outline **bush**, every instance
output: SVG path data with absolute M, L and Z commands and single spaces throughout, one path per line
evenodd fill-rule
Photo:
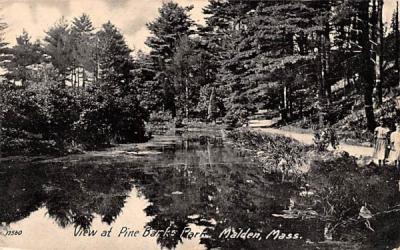
M 247 124 L 248 118 L 248 117 L 250 114 L 250 112 L 248 110 L 244 109 L 232 109 L 225 117 L 225 121 L 229 127 L 239 127 L 244 125 Z
M 46 99 L 39 94 L 32 91 L 26 91 L 20 88 L 10 85 L 2 85 L 0 88 L 1 110 L 0 114 L 1 126 L 1 130 L 0 145 L 2 153 L 10 154 L 21 153 L 34 153 L 41 148 L 40 144 L 48 130 L 48 122 L 49 118 L 45 108 Z
M 58 153 L 70 151 L 71 147 L 82 145 L 89 149 L 115 142 L 121 143 L 128 142 L 139 142 L 145 140 L 145 131 L 144 120 L 146 113 L 139 105 L 134 96 L 129 94 L 118 97 L 102 92 L 98 89 L 94 89 L 90 92 L 79 93 L 75 90 L 67 87 L 62 87 L 55 82 L 47 84 L 38 84 L 33 87 L 23 88 L 12 85 L 0 85 L 1 108 L 0 117 L 2 122 L 1 129 L 0 145 L 2 152 L 8 155 L 15 154 L 23 154 Z
M 152 123 L 156 124 L 157 123 L 163 123 L 168 122 L 173 120 L 172 116 L 170 112 L 154 112 L 150 114 L 149 122 Z
M 80 96 L 74 93 L 69 89 L 59 87 L 54 83 L 49 89 L 49 94 L 47 98 L 46 104 L 44 107 L 48 116 L 48 130 L 45 137 L 56 141 L 60 148 L 65 148 L 72 143 L 71 142 L 75 140 L 75 135 L 73 130 L 73 126 L 75 122 L 79 119 L 79 114 L 81 113 L 81 109 Z
M 260 133 L 243 130 L 236 130 L 231 132 L 227 135 L 235 144 L 246 150 L 250 150 L 257 154 L 257 158 L 263 165 L 266 172 L 274 173 L 278 173 L 283 180 L 287 177 L 293 178 L 297 180 L 303 175 L 301 167 L 306 164 L 308 152 L 312 151 L 313 147 L 305 145 L 297 141 L 287 137 L 269 134 Z
M 145 111 L 140 107 L 137 101 L 134 97 L 129 95 L 122 97 L 117 97 L 110 95 L 104 94 L 98 89 L 94 88 L 84 97 L 82 105 L 82 111 L 80 114 L 79 119 L 75 122 L 73 127 L 77 142 L 82 144 L 88 148 L 92 148 L 115 142 L 119 143 L 132 142 L 140 142 L 145 140 L 145 130 L 144 119 L 146 115 Z

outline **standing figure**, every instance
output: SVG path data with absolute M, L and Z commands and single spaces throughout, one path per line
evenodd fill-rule
M 389 159 L 389 162 L 394 162 L 395 166 L 395 167 L 399 168 L 400 166 L 400 123 L 396 123 L 396 131 L 392 132 L 390 136 L 390 151 L 388 159 Z
M 384 126 L 382 117 L 378 123 L 379 126 L 375 128 L 374 135 L 374 149 L 373 158 L 377 159 L 379 164 L 379 166 L 384 165 L 385 165 L 386 151 L 387 146 L 388 142 L 388 134 L 390 131 L 390 129 Z

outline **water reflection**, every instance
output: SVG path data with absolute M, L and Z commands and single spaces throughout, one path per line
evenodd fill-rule
M 91 224 L 94 214 L 100 215 L 103 222 L 110 224 L 116 219 L 121 212 L 125 201 L 132 187 L 129 174 L 118 167 L 114 169 L 112 166 L 104 165 L 80 164 L 76 166 L 67 166 L 61 167 L 57 164 L 44 165 L 38 164 L 35 164 L 20 168 L 15 169 L 11 167 L 5 170 L 1 175 L 1 189 L 6 190 L 5 194 L 1 196 L 0 209 L 2 212 L 0 215 L 0 220 L 6 224 L 20 220 L 26 217 L 32 212 L 44 205 L 47 209 L 48 215 L 55 220 L 60 227 L 65 227 L 71 225 L 78 225 L 84 228 L 88 228 Z
M 85 158 L 77 161 L 73 157 L 57 161 L 31 163 L 16 166 L 9 162 L 0 168 L 0 221 L 4 224 L 27 225 L 39 222 L 32 217 L 43 208 L 49 218 L 58 224 L 58 235 L 71 235 L 71 228 L 78 226 L 84 228 L 95 228 L 102 224 L 116 227 L 134 223 L 141 231 L 148 226 L 155 230 L 171 229 L 181 233 L 184 228 L 198 226 L 198 230 L 206 229 L 208 238 L 201 238 L 198 243 L 208 249 L 315 249 L 319 248 L 338 249 L 358 247 L 369 249 L 375 249 L 399 246 L 400 225 L 395 220 L 400 218 L 399 212 L 382 213 L 370 221 L 375 231 L 371 232 L 357 216 L 360 207 L 366 203 L 371 211 L 384 211 L 397 206 L 399 199 L 396 174 L 378 175 L 374 172 L 366 172 L 361 176 L 355 173 L 343 178 L 340 169 L 333 168 L 329 172 L 314 171 L 307 180 L 314 194 L 310 197 L 300 195 L 305 183 L 281 183 L 281 179 L 264 173 L 257 163 L 239 155 L 229 147 L 223 144 L 220 135 L 182 134 L 183 139 L 149 145 L 147 150 L 161 150 L 162 154 L 139 157 L 124 161 L 117 161 L 103 157 Z M 249 240 L 220 238 L 220 233 L 227 228 L 246 229 L 267 234 L 273 230 L 289 233 L 300 233 L 302 240 Z M 193 249 L 193 241 L 188 241 L 178 233 L 159 236 L 143 243 L 149 249 L 163 247 L 170 249 L 174 248 Z M 295 210 L 304 211 L 313 211 L 319 216 L 297 216 L 290 219 L 273 215 Z M 123 249 L 122 245 L 138 243 L 113 239 Z M 333 241 L 326 241 L 327 229 L 331 229 Z M 368 188 L 360 188 L 360 183 L 368 183 Z M 54 244 L 62 244 L 62 239 L 55 239 Z M 140 213 L 144 213 L 145 218 L 137 219 Z

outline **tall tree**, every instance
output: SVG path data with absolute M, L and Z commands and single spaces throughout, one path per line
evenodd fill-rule
M 384 0 L 373 0 L 373 6 L 375 14 L 373 12 L 374 17 L 372 21 L 374 30 L 370 31 L 374 34 L 370 37 L 375 38 L 375 43 L 373 47 L 375 47 L 375 78 L 376 98 L 376 102 L 378 106 L 382 104 L 382 85 L 383 57 L 382 59 L 384 30 L 383 24 L 383 8 Z
M 169 76 L 166 72 L 167 67 L 170 63 L 174 54 L 177 45 L 181 37 L 188 36 L 194 33 L 192 27 L 194 22 L 190 19 L 189 12 L 194 6 L 182 7 L 173 2 L 164 2 L 162 6 L 159 10 L 159 16 L 154 21 L 147 24 L 148 29 L 150 30 L 151 36 L 146 39 L 146 45 L 151 48 L 150 54 L 154 61 L 155 68 L 159 73 L 155 76 L 156 80 L 160 86 L 163 86 L 164 91 L 162 96 L 163 102 L 163 109 L 171 111 L 174 117 L 176 114 L 174 89 L 172 83 L 172 76 Z
M 40 63 L 42 58 L 42 54 L 40 44 L 38 41 L 33 44 L 30 40 L 31 38 L 27 32 L 24 29 L 22 34 L 16 38 L 17 44 L 11 48 L 10 52 L 12 56 L 11 57 L 9 62 L 5 65 L 8 72 L 6 75 L 7 78 L 16 81 L 21 81 L 22 85 L 26 87 L 26 81 L 30 79 L 32 71 L 27 67 Z
M 167 66 L 167 71 L 168 75 L 174 76 L 173 79 L 176 95 L 175 101 L 177 109 L 183 117 L 189 118 L 189 114 L 193 114 L 198 104 L 200 97 L 200 89 L 213 81 L 214 75 L 212 71 L 213 64 L 209 62 L 210 56 L 201 45 L 201 40 L 197 39 L 191 39 L 187 37 L 183 37 L 180 41 L 176 48 L 176 51 L 169 66 Z
M 6 27 L 7 29 L 7 25 L 0 17 L 0 64 L 2 67 L 4 62 L 7 58 L 7 47 L 8 43 L 5 42 L 5 36 L 4 38 L 5 32 Z M 0 112 L 0 138 L 4 138 L 2 136 L 3 127 L 4 111 L 4 107 L 5 107 L 4 103 L 5 101 L 3 95 L 0 94 L 0 107 L 1 105 Z M 0 143 L 0 158 L 2 155 L 2 147 L 3 143 Z
M 4 66 L 4 64 L 9 58 L 9 53 L 8 44 L 5 40 L 5 30 L 7 29 L 8 25 L 0 17 L 0 66 Z
M 120 31 L 110 22 L 107 22 L 97 34 L 98 42 L 99 65 L 100 73 L 100 80 L 104 83 L 116 87 L 121 87 L 121 90 L 129 87 L 129 84 L 132 79 L 132 75 L 130 71 L 133 69 L 132 58 L 130 54 L 132 52 L 126 43 L 124 38 Z
M 225 114 L 224 110 L 227 109 L 231 110 L 232 104 L 231 96 L 235 90 L 226 86 L 235 86 L 238 79 L 235 74 L 231 74 L 232 67 L 227 67 L 230 60 L 236 53 L 237 42 L 241 40 L 239 36 L 240 32 L 245 26 L 246 18 L 251 11 L 254 11 L 261 2 L 255 1 L 210 0 L 208 5 L 203 10 L 206 21 L 206 26 L 199 29 L 199 34 L 202 38 L 205 45 L 206 49 L 211 56 L 209 60 L 213 67 L 213 73 L 216 79 L 212 82 L 203 91 L 209 92 L 209 102 L 213 98 L 225 100 L 225 105 L 219 103 L 219 108 L 221 115 Z M 214 89 L 214 96 L 210 95 L 212 94 Z
M 398 19 L 397 8 L 393 10 L 390 29 L 387 33 L 384 38 L 384 47 L 382 55 L 382 59 L 384 63 L 383 67 L 383 71 L 382 73 L 385 78 L 385 83 L 387 83 L 385 87 L 395 87 L 399 85 L 399 69 L 398 71 L 399 65 L 399 51 L 398 53 L 400 47 L 398 43 L 399 39 L 398 23 Z
M 367 126 L 370 131 L 373 131 L 376 125 L 373 107 L 373 100 L 374 78 L 374 65 L 372 61 L 371 46 L 370 38 L 371 38 L 369 12 L 369 1 L 360 1 L 356 4 L 358 15 L 359 20 L 359 24 L 361 27 L 361 33 L 359 37 L 359 43 L 362 48 L 362 60 L 364 64 L 360 71 L 360 76 L 363 84 L 365 113 L 367 121 Z
M 68 24 L 64 18 L 62 18 L 52 27 L 46 32 L 46 37 L 44 38 L 45 44 L 44 50 L 46 54 L 50 56 L 50 61 L 58 71 L 61 78 L 62 85 L 66 86 L 65 85 L 67 76 L 71 70 L 71 66 L 73 63 L 73 45 L 70 28 Z
M 224 61 L 223 66 L 227 71 L 225 80 L 229 85 L 232 92 L 228 103 L 232 104 L 229 110 L 233 117 L 249 115 L 259 108 L 266 106 L 277 108 L 279 104 L 284 118 L 287 113 L 292 113 L 292 93 L 294 89 L 292 76 L 295 76 L 292 65 L 299 69 L 313 63 L 314 55 L 310 53 L 309 44 L 306 38 L 310 38 L 317 31 L 322 31 L 321 25 L 315 22 L 316 16 L 319 12 L 310 5 L 293 1 L 284 2 L 278 1 L 270 1 L 261 3 L 255 10 L 247 12 L 244 17 L 238 18 L 241 22 L 236 27 L 230 40 L 231 46 L 228 59 Z M 275 71 L 280 73 L 275 75 Z
M 102 26 L 102 29 L 97 32 L 100 75 L 98 82 L 93 87 L 91 91 L 94 97 L 94 103 L 91 102 L 87 110 L 95 109 L 93 116 L 88 116 L 87 119 L 94 118 L 99 121 L 92 121 L 101 126 L 107 133 L 106 137 L 110 137 L 117 142 L 123 142 L 139 140 L 143 139 L 145 110 L 140 106 L 137 97 L 138 92 L 132 71 L 134 67 L 133 61 L 130 55 L 131 51 L 127 45 L 122 34 L 110 21 Z
M 163 93 L 163 89 L 159 86 L 155 78 L 157 72 L 155 71 L 156 66 L 150 55 L 146 54 L 139 50 L 134 60 L 134 68 L 132 72 L 134 76 L 133 83 L 137 87 L 139 99 L 141 103 L 141 106 L 147 110 L 158 110 L 156 109 L 164 104 L 160 98 Z
M 72 81 L 75 82 L 82 83 L 83 87 L 85 87 L 86 80 L 87 76 L 86 71 L 93 73 L 95 73 L 97 64 L 96 63 L 96 43 L 94 33 L 94 28 L 91 20 L 89 16 L 85 13 L 78 17 L 74 18 L 72 22 L 71 33 L 73 40 L 74 45 L 73 50 L 73 63 L 74 65 Z
M 395 60 L 395 73 L 394 81 L 396 86 L 400 84 L 400 67 L 399 58 L 400 44 L 399 16 L 399 11 L 398 0 L 396 3 L 396 8 L 394 16 L 392 22 L 392 27 L 394 35 L 394 42 L 395 46 L 394 50 Z

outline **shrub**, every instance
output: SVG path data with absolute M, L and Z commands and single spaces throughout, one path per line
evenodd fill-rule
M 294 179 L 299 180 L 299 177 L 302 177 L 302 172 L 301 167 L 306 164 L 307 158 L 307 153 L 313 149 L 313 147 L 305 145 L 297 141 L 287 137 L 269 134 L 253 132 L 246 130 L 236 130 L 231 132 L 227 135 L 234 143 L 247 150 L 251 150 L 257 154 L 258 158 L 266 172 L 274 173 L 278 173 L 283 180 L 287 177 L 294 177 Z
M 38 84 L 33 87 L 24 88 L 7 85 L 0 85 L 1 110 L 0 114 L 1 128 L 0 146 L 4 154 L 24 154 L 57 153 L 69 151 L 80 143 L 87 148 L 93 148 L 113 142 L 123 143 L 128 142 L 137 142 L 146 140 L 145 133 L 144 120 L 146 116 L 145 110 L 140 107 L 135 97 L 129 94 L 117 97 L 111 94 L 102 92 L 98 89 L 93 89 L 89 92 L 78 93 L 75 89 L 60 86 L 55 81 L 48 84 Z
M 12 154 L 23 152 L 26 153 L 32 153 L 40 147 L 39 142 L 43 139 L 48 127 L 48 115 L 44 107 L 46 100 L 40 95 L 32 91 L 26 91 L 20 88 L 10 85 L 2 85 L 0 88 L 1 110 L 0 112 L 1 128 L 0 146 L 3 153 Z
M 103 94 L 99 89 L 93 88 L 88 94 L 84 96 L 82 104 L 82 111 L 80 114 L 79 119 L 75 122 L 73 127 L 75 132 L 76 140 L 84 145 L 88 148 L 91 148 L 107 144 L 111 142 L 123 143 L 128 142 L 139 142 L 145 140 L 145 130 L 144 119 L 146 115 L 145 111 L 140 107 L 136 99 L 132 96 L 116 97 L 111 95 Z

